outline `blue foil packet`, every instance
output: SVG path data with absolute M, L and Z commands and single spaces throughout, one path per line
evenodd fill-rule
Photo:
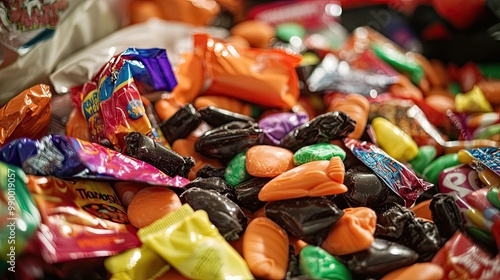
M 41 176 L 53 176 L 64 179 L 91 179 L 144 182 L 149 184 L 176 187 L 182 187 L 190 181 L 180 176 L 170 177 L 148 163 L 133 158 L 95 143 L 87 142 L 79 139 L 58 135 L 48 135 L 39 140 L 33 140 L 24 138 L 16 139 L 0 149 L 0 161 L 16 166 L 21 167 L 26 174 Z

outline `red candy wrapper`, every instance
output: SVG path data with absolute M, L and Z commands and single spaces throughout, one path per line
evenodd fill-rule
M 141 98 L 141 93 L 157 90 L 171 90 L 178 85 L 164 50 L 158 49 L 138 49 L 130 48 L 114 57 L 95 75 L 93 79 L 85 84 L 81 92 L 73 90 L 73 100 L 81 110 L 89 126 L 90 138 L 92 142 L 96 142 L 119 151 L 125 152 L 124 136 L 131 132 L 140 132 L 160 142 L 158 135 L 152 127 Z
M 432 260 L 432 263 L 439 265 L 445 270 L 445 274 L 443 280 L 468 279 L 495 280 L 500 278 L 500 258 L 497 256 L 493 257 L 476 244 L 462 233 L 457 231 L 453 237 L 439 250 Z
M 74 182 L 66 181 L 53 177 L 40 177 L 30 176 L 28 186 L 36 202 L 42 217 L 42 223 L 36 235 L 43 259 L 49 263 L 58 263 L 72 260 L 113 255 L 128 249 L 137 247 L 142 244 L 137 237 L 135 228 L 130 225 L 124 208 L 111 185 L 105 182 L 89 181 L 78 181 Z
M 324 28 L 330 24 L 337 21 L 337 15 L 332 14 L 330 11 L 330 7 L 334 5 L 340 7 L 340 1 L 336 0 L 317 0 L 313 1 L 309 0 L 296 0 L 294 1 L 274 1 L 273 3 L 269 3 L 258 5 L 251 9 L 248 14 L 248 18 L 264 21 L 275 25 L 283 23 L 296 22 L 300 24 L 309 30 L 316 30 Z

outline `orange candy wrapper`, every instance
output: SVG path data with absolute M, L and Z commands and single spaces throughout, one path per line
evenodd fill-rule
M 4 107 L 0 108 L 0 147 L 12 140 L 23 137 L 27 137 L 33 139 L 39 139 L 47 133 L 51 110 L 51 104 L 52 94 L 48 85 L 40 84 L 27 89 L 10 100 Z
M 251 49 L 237 49 L 231 44 L 222 40 L 210 37 L 206 34 L 194 34 L 194 56 L 186 56 L 184 61 L 177 70 L 177 77 L 180 84 L 173 91 L 174 98 L 180 102 L 192 102 L 199 94 L 210 95 L 219 95 L 237 98 L 241 100 L 267 107 L 274 107 L 290 109 L 297 103 L 299 96 L 298 78 L 294 68 L 301 62 L 301 56 L 287 53 L 281 50 Z M 199 68 L 196 64 L 201 62 L 203 66 L 203 76 L 198 78 Z M 205 81 L 204 85 L 197 80 Z M 190 87 L 182 86 L 187 83 Z

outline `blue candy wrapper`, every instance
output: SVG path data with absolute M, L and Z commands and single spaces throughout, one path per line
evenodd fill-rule
M 24 138 L 16 139 L 0 149 L 0 161 L 23 168 L 26 174 L 42 176 L 53 176 L 64 179 L 91 179 L 144 182 L 149 184 L 176 187 L 182 187 L 190 181 L 180 176 L 170 177 L 151 165 L 95 143 L 87 142 L 82 140 L 60 135 L 48 135 L 39 140 L 32 140 Z

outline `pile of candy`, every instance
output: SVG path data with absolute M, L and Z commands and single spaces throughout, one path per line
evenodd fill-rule
M 28 88 L 0 108 L 0 271 L 9 279 L 458 279 L 500 279 L 500 99 L 500 78 L 490 65 L 466 64 L 457 67 L 404 49 L 369 27 L 356 28 L 337 48 L 324 28 L 339 24 L 336 19 L 342 7 L 334 1 L 298 1 L 259 5 L 245 16 L 236 4 L 240 1 L 201 1 L 205 6 L 189 1 L 171 1 L 180 13 L 160 6 L 168 1 L 131 1 L 136 12 L 131 22 L 137 23 L 152 15 L 202 26 L 216 16 L 222 23 L 221 9 L 236 20 L 224 36 L 192 31 L 188 38 L 193 45 L 173 60 L 168 49 L 129 47 L 110 58 L 82 84 L 72 84 L 64 95 L 54 95 L 50 85 L 40 84 Z M 62 89 L 67 81 L 52 77 L 53 88 Z M 306 21 L 300 16 L 309 10 L 320 14 Z M 54 112 L 63 109 L 69 113 L 63 116 Z

